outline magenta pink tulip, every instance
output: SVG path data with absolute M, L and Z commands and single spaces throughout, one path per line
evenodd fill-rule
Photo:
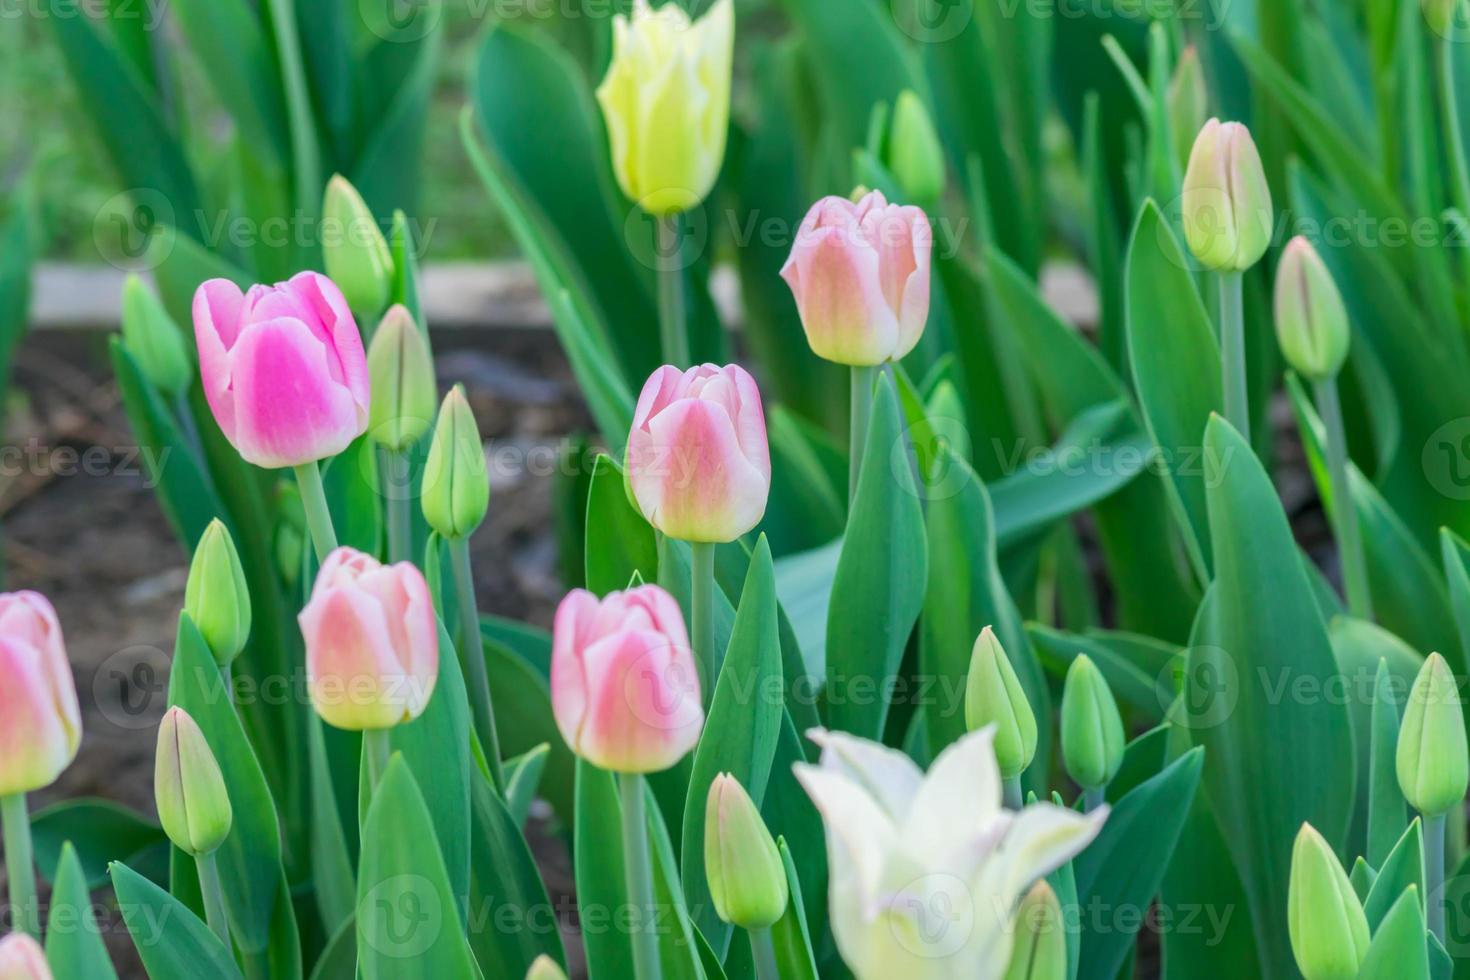
M 422 574 L 410 562 L 384 566 L 371 556 L 343 546 L 329 554 L 317 577 L 310 600 L 298 618 L 305 639 L 308 688 L 315 709 L 328 724 L 347 730 L 385 729 L 417 718 L 428 704 L 437 679 L 439 650 L 437 621 L 429 590 Z
M 272 469 L 302 465 L 340 453 L 365 431 L 369 420 L 369 374 L 361 337 L 343 295 L 331 279 L 306 271 L 276 286 L 255 285 L 245 294 L 232 282 L 220 278 L 203 283 L 194 296 L 193 313 L 204 391 L 221 430 L 245 460 Z
M 842 197 L 826 197 L 812 207 L 799 229 L 792 253 L 782 272 L 796 300 L 810 347 L 821 358 L 845 365 L 870 366 L 901 359 L 916 346 L 926 325 L 930 303 L 933 230 L 922 208 L 889 204 L 881 192 L 873 191 L 856 204 Z
M 628 446 L 627 470 L 632 492 L 642 513 L 654 527 L 673 538 L 694 542 L 729 542 L 752 529 L 764 515 L 770 488 L 771 472 L 766 427 L 759 390 L 750 374 L 738 366 L 717 367 L 708 363 L 683 372 L 664 365 L 647 380 L 637 405 Z
M 37 592 L 24 591 L 0 595 L 0 707 L 0 796 L 30 792 L 51 785 L 74 759 L 81 740 L 81 722 L 78 701 L 58 619 L 50 602 Z
M 40 944 L 30 936 L 23 933 L 11 933 L 0 940 L 0 980 L 52 980 L 53 974 Z
M 555 618 L 550 678 L 553 710 L 560 731 L 573 752 L 601 768 L 624 773 L 650 773 L 670 768 L 696 746 L 704 720 L 698 676 L 683 618 L 676 601 L 660 587 L 650 585 L 611 594 L 601 601 L 588 591 L 574 590 L 563 599 Z

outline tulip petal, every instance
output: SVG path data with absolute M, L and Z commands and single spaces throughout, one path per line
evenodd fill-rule
M 53 683 L 47 675 L 43 653 L 26 642 L 8 637 L 0 637 L 0 676 L 6 678 L 0 696 L 0 796 L 34 791 L 52 784 L 76 755 L 71 735 L 58 714 Z
M 1087 814 L 1045 803 L 1037 803 L 1025 807 L 1011 822 L 1010 829 L 998 848 L 999 862 L 1006 870 L 998 884 L 1000 898 L 1007 903 L 1016 901 L 1038 879 L 1052 872 L 1084 849 L 1094 840 L 1106 821 L 1109 810 L 1105 805 Z
M 314 598 L 300 614 L 301 629 L 307 640 L 307 678 L 314 706 L 323 719 L 336 727 L 351 730 L 390 728 L 402 721 L 413 698 L 404 694 L 413 685 L 389 644 L 385 613 L 366 593 L 350 588 L 336 588 Z
M 245 297 L 237 284 L 225 279 L 212 279 L 200 285 L 193 298 L 193 320 L 204 393 L 217 422 L 227 439 L 233 442 L 235 435 L 234 402 L 229 393 L 231 368 L 229 353 L 238 339 Z
M 974 835 L 982 833 L 993 825 L 1002 811 L 1002 783 L 994 751 L 994 726 L 987 727 L 968 734 L 945 748 L 931 766 L 913 800 L 904 828 L 904 836 L 921 855 L 942 867 L 957 840 L 968 843 Z
M 654 632 L 629 631 L 602 638 L 581 652 L 589 705 L 573 747 L 577 752 L 600 767 L 623 772 L 652 772 L 667 769 L 695 747 L 702 727 L 703 715 L 696 670 L 690 650 L 673 647 L 667 638 Z
M 796 297 L 809 345 L 819 357 L 848 365 L 877 365 L 889 359 L 898 342 L 899 321 L 883 295 L 879 280 L 880 258 L 876 249 L 855 230 L 825 227 L 798 241 L 793 256 L 796 281 L 801 285 Z
M 820 762 L 823 769 L 838 773 L 866 790 L 897 826 L 905 819 L 923 781 L 923 774 L 908 755 L 871 741 L 823 729 L 814 729 L 808 732 L 808 738 L 823 749 Z
M 323 326 L 331 354 L 329 364 L 333 371 L 333 378 L 345 384 L 363 415 L 364 425 L 370 402 L 370 379 L 361 334 L 344 296 L 332 280 L 316 272 L 307 271 L 294 276 L 286 285 L 298 296 Z

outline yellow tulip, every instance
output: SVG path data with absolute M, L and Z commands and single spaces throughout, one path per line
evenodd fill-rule
M 664 217 L 693 208 L 710 193 L 723 163 L 729 118 L 734 30 L 734 0 L 719 0 L 695 22 L 672 0 L 655 10 L 644 0 L 635 0 L 632 17 L 615 17 L 613 60 L 597 94 L 609 131 L 613 168 L 623 192 L 649 214 Z

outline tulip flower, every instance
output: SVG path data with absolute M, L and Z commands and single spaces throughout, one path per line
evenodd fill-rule
M 29 935 L 17 932 L 0 939 L 0 980 L 52 980 L 53 974 L 40 944 Z
M 1278 269 L 1275 288 L 1275 315 L 1278 340 L 1285 360 L 1298 373 L 1313 381 L 1334 377 L 1340 370 L 1349 351 L 1350 332 L 1345 305 L 1331 274 L 1306 237 L 1298 236 L 1291 240 L 1283 251 Z
M 1059 901 L 1054 891 L 1045 880 L 1039 880 L 1021 901 L 1016 913 L 1016 945 L 1003 980 L 1064 980 L 1069 976 L 1065 926 Z
M 916 347 L 927 322 L 930 303 L 933 230 L 921 208 L 890 205 L 881 192 L 873 191 L 856 204 L 841 197 L 826 197 L 813 206 L 799 229 L 792 252 L 781 273 L 793 293 L 811 350 L 823 359 L 850 366 L 872 366 L 901 359 Z
M 323 236 L 323 259 L 328 275 L 340 288 L 350 308 L 368 317 L 375 317 L 388 302 L 394 269 L 391 253 L 376 219 L 354 186 L 341 175 L 334 175 L 328 183 L 323 202 L 323 223 L 328 233 Z
M 257 285 L 244 293 L 231 281 L 216 278 L 201 285 L 194 298 L 193 313 L 205 394 L 220 429 L 245 460 L 266 468 L 301 467 L 344 451 L 366 429 L 369 417 L 369 375 L 361 338 L 345 299 L 331 279 L 306 271 L 276 286 Z
M 192 378 L 192 367 L 180 329 L 158 299 L 136 274 L 129 274 L 123 289 L 121 327 L 124 343 L 146 379 L 161 392 L 173 398 L 178 398 L 186 391 Z
M 1289 883 L 1289 935 L 1296 962 L 1305 980 L 1354 980 L 1367 953 L 1370 941 L 1369 927 L 1362 904 L 1332 848 L 1310 824 L 1303 824 L 1294 844 Z
M 219 765 L 202 732 L 192 717 L 180 707 L 174 706 L 166 712 L 158 731 L 154 788 L 160 823 L 173 844 L 190 855 L 208 854 L 218 848 L 228 836 L 233 822 L 232 808 Z
M 1249 130 L 1239 122 L 1222 122 L 1212 117 L 1199 132 L 1191 152 L 1183 184 L 1183 223 L 1187 243 L 1198 260 L 1213 270 L 1239 272 L 1251 268 L 1264 254 L 1271 240 L 1274 211 L 1261 160 Z
M 729 124 L 735 21 L 734 0 L 717 0 L 703 16 L 693 22 L 676 0 L 669 0 L 655 10 L 647 0 L 635 0 L 631 18 L 618 14 L 613 21 L 613 56 L 604 80 L 596 93 L 608 129 L 613 170 L 624 194 L 653 216 L 665 217 L 692 209 L 709 195 L 722 167 Z
M 701 543 L 729 542 L 752 530 L 765 513 L 772 472 L 760 392 L 753 378 L 741 367 L 704 365 L 682 372 L 671 366 L 660 367 L 647 381 L 637 404 L 628 443 L 627 472 L 634 499 L 650 524 L 672 538 Z
M 648 585 L 610 594 L 600 601 L 586 590 L 573 590 L 561 603 L 555 616 L 550 682 L 554 715 L 562 735 L 575 754 L 602 768 L 623 773 L 648 773 L 668 769 L 695 747 L 704 721 L 697 674 L 681 611 L 672 596 L 658 586 Z
M 0 797 L 27 793 L 51 785 L 74 759 L 81 740 L 81 720 L 77 696 L 59 622 L 49 601 L 37 592 L 0 593 L 0 676 L 6 679 L 0 686 Z
M 819 729 L 809 736 L 823 748 L 819 765 L 796 764 L 796 775 L 818 808 L 825 824 L 830 868 L 830 921 L 839 952 L 859 980 L 951 980 L 998 980 L 1005 975 L 1015 940 L 1014 908 L 1033 883 L 1073 857 L 1095 838 L 1106 818 L 1106 806 L 1086 815 L 1045 803 L 1035 803 L 1016 813 L 1003 808 L 1001 779 L 993 749 L 992 728 L 966 735 L 943 751 L 925 774 L 906 755 L 873 742 Z
M 1007 806 L 1017 810 L 1021 806 L 1019 778 L 1033 760 L 1037 746 L 1038 732 L 1034 713 L 1004 650 L 990 627 L 986 626 L 975 642 L 966 683 L 965 711 L 968 729 L 976 730 L 991 724 L 995 726 L 994 748 L 1002 777 L 1007 785 Z
M 232 537 L 222 522 L 215 518 L 206 529 L 195 549 L 185 590 L 185 609 L 207 643 L 217 663 L 226 668 L 243 649 L 249 638 L 252 620 L 251 601 L 241 562 Z
M 766 930 L 782 917 L 787 907 L 789 888 L 783 861 L 760 812 L 740 782 L 728 773 L 721 773 L 712 783 L 707 797 L 704 847 L 707 879 L 717 914 L 724 921 L 749 930 Z
M 331 553 L 318 574 L 309 602 L 298 617 L 305 640 L 308 689 L 315 709 L 328 724 L 347 730 L 374 730 L 390 728 L 419 717 L 431 697 L 438 676 L 438 626 L 428 586 L 419 570 L 408 562 L 386 567 L 370 556 L 344 546 Z
M 1064 684 L 1060 728 L 1064 762 L 1068 773 L 1088 794 L 1088 808 L 1092 809 L 1101 802 L 1102 792 L 1116 774 L 1123 760 L 1126 738 L 1117 704 L 1105 678 L 1089 657 L 1080 654 L 1070 665 Z

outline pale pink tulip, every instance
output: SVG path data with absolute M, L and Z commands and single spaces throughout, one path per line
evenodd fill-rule
M 51 785 L 76 756 L 81 736 L 81 722 L 78 701 L 58 619 L 49 601 L 36 592 L 0 593 L 0 679 L 0 766 L 0 796 L 30 792 Z
M 672 538 L 696 542 L 730 542 L 753 528 L 764 515 L 770 488 L 771 473 L 767 433 L 759 390 L 753 378 L 741 367 L 705 364 L 683 372 L 671 366 L 660 367 L 647 381 L 637 404 L 628 445 L 628 478 L 642 515 L 656 528 Z
M 650 585 L 608 595 L 601 601 L 584 589 L 566 595 L 556 613 L 550 676 L 553 710 L 561 735 L 576 754 L 603 769 L 627 773 L 651 773 L 671 767 L 696 746 L 704 721 L 698 677 L 683 618 L 676 601 L 663 589 Z
M 890 205 L 881 192 L 873 191 L 856 204 L 842 197 L 827 197 L 817 202 L 802 222 L 791 255 L 781 273 L 795 297 L 810 347 L 821 358 L 845 365 L 870 366 L 901 359 L 916 347 L 927 322 L 930 304 L 933 232 L 925 212 L 919 207 Z
M 427 705 L 437 680 L 439 651 L 437 620 L 427 584 L 416 567 L 406 562 L 385 567 L 371 556 L 343 546 L 328 556 L 317 577 L 310 600 L 298 618 L 305 639 L 308 688 L 314 707 L 326 722 L 341 729 L 360 730 L 390 728 L 418 717 Z
M 221 430 L 245 460 L 267 468 L 298 466 L 340 453 L 365 431 L 369 420 L 369 374 L 360 334 L 342 293 L 331 280 L 314 272 L 304 272 L 276 286 L 256 285 L 244 294 L 235 283 L 220 278 L 203 283 L 194 296 L 193 313 L 204 391 Z
M 30 936 L 23 933 L 11 933 L 0 940 L 0 980 L 52 980 L 53 974 L 40 944 Z

